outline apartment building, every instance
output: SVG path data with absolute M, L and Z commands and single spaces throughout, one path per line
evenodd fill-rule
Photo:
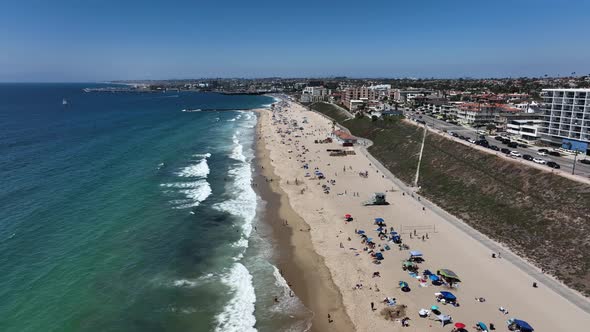
M 544 118 L 541 127 L 542 140 L 553 145 L 560 145 L 571 150 L 575 147 L 579 150 L 587 150 L 590 142 L 590 89 L 567 89 L 543 89 L 541 94 L 543 101 L 541 108 L 541 112 Z
M 301 98 L 301 102 L 304 103 L 323 101 L 327 100 L 329 96 L 329 90 L 325 88 L 322 86 L 316 87 L 318 86 L 308 86 L 310 87 L 305 87 L 302 93 Z

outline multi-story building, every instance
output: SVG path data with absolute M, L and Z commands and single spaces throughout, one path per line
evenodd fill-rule
M 475 126 L 495 123 L 496 117 L 503 113 L 518 113 L 520 110 L 505 104 L 474 103 L 461 103 L 456 112 L 456 116 L 458 121 L 464 124 Z
M 507 122 L 506 127 L 506 132 L 524 140 L 529 141 L 536 141 L 540 139 L 540 135 L 539 128 L 543 121 L 539 119 L 514 119 Z
M 353 110 L 353 104 L 358 104 L 358 101 L 367 101 L 376 100 L 379 95 L 377 90 L 364 86 L 360 87 L 349 87 L 342 90 L 341 97 L 341 103 L 350 110 Z
M 301 98 L 301 102 L 304 103 L 323 101 L 327 100 L 329 95 L 329 90 L 325 88 L 322 86 L 317 87 L 315 86 L 307 86 L 309 87 L 305 87 L 302 93 Z
M 541 106 L 541 111 L 544 117 L 541 128 L 542 140 L 553 145 L 560 145 L 565 148 L 571 150 L 588 150 L 588 143 L 590 143 L 590 89 L 543 89 L 542 94 L 543 102 Z

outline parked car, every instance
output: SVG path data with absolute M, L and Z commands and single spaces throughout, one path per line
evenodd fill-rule
M 453 137 L 459 137 L 459 134 L 458 134 L 454 132 L 451 134 Z
M 510 155 L 516 157 L 521 157 L 521 154 L 517 151 L 512 151 L 511 150 Z
M 464 136 L 460 135 L 459 134 L 458 138 L 464 140 L 466 139 Z
M 550 151 L 547 149 L 539 149 L 538 152 L 542 152 L 547 153 Z
M 588 159 L 583 159 L 578 161 L 581 163 L 584 164 L 590 164 L 590 160 Z
M 561 155 L 559 152 L 555 151 L 551 151 L 547 153 L 552 156 L 560 157 Z
M 518 147 L 525 148 L 529 147 L 525 144 L 519 143 L 518 143 Z
M 468 142 L 473 144 L 474 143 L 476 142 L 474 139 L 470 138 L 469 137 Z
M 543 151 L 539 150 L 537 153 L 538 155 L 545 156 L 547 155 L 547 153 Z
M 549 162 L 547 162 L 546 165 L 552 168 L 556 169 L 560 169 L 560 165 L 555 162 L 551 161 Z
M 533 161 L 534 158 L 530 155 L 526 154 L 522 156 L 523 159 L 529 161 Z
M 427 123 L 423 120 L 416 120 L 417 123 L 425 124 Z
M 506 148 L 502 148 L 500 151 L 503 153 L 508 154 L 512 153 L 510 152 L 512 151 Z
M 539 158 L 533 158 L 533 162 L 537 163 L 538 164 L 544 164 L 548 163 L 543 159 Z
M 515 142 L 509 142 L 507 145 L 508 147 L 513 148 L 517 148 L 518 146 L 519 145 Z
M 503 137 L 499 136 L 495 136 L 494 139 L 498 141 L 502 141 L 503 139 Z
M 475 144 L 478 145 L 485 147 L 488 147 L 489 146 L 489 142 L 486 140 L 484 139 L 483 139 L 476 141 Z
M 504 144 L 508 144 L 510 143 L 510 139 L 504 138 L 502 138 L 501 142 Z
M 499 151 L 500 149 L 500 148 L 494 145 L 490 145 L 492 146 L 489 146 L 489 148 L 495 151 Z

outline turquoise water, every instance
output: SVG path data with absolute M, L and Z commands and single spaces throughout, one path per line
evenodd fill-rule
M 255 114 L 245 110 L 270 104 L 273 100 L 264 96 L 232 96 L 187 92 L 140 94 L 83 93 L 84 84 L 0 84 L 0 203 L 0 318 L 0 331 L 240 331 L 301 329 L 304 309 L 297 300 L 278 310 L 265 299 L 285 295 L 284 282 L 272 264 L 272 242 L 252 231 L 265 205 L 251 188 Z M 62 98 L 68 99 L 68 105 L 62 105 Z M 199 112 L 181 111 L 203 109 Z

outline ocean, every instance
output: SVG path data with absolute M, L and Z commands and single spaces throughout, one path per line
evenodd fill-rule
M 253 172 L 256 114 L 248 109 L 269 106 L 274 100 L 266 96 L 231 96 L 209 93 L 185 92 L 148 93 L 84 93 L 82 88 L 105 86 L 98 84 L 0 84 L 0 275 L 0 331 L 303 331 L 312 316 L 296 297 L 290 297 L 288 286 L 273 263 L 275 245 L 261 217 L 266 205 L 252 187 Z

